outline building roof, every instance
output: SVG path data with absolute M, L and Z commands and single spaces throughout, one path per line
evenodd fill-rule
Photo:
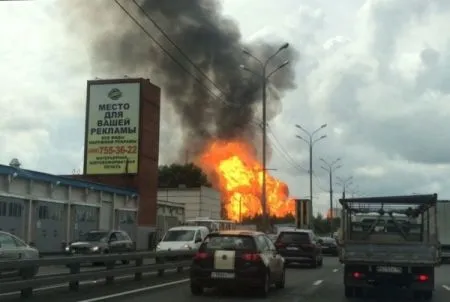
M 65 176 L 60 176 L 41 172 L 17 168 L 5 165 L 0 165 L 0 175 L 14 175 L 14 172 L 20 178 L 33 180 L 45 182 L 54 183 L 58 182 L 62 185 L 65 185 L 80 188 L 88 188 L 86 189 L 101 191 L 123 195 L 130 195 L 137 194 L 137 191 L 124 189 L 103 184 L 77 179 L 72 178 Z

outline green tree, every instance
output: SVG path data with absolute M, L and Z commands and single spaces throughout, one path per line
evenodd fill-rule
M 163 165 L 159 167 L 158 176 L 158 186 L 161 187 L 172 188 L 176 188 L 182 185 L 186 186 L 188 188 L 204 186 L 210 187 L 211 185 L 208 181 L 207 177 L 202 171 L 199 167 L 191 163 L 183 165 L 179 164 Z
M 317 234 L 326 235 L 327 235 L 334 232 L 339 228 L 340 224 L 340 218 L 333 218 L 332 224 L 333 226 L 331 231 L 330 228 L 330 223 L 329 219 L 326 219 L 323 215 L 319 213 L 314 219 L 313 222 L 314 228 Z

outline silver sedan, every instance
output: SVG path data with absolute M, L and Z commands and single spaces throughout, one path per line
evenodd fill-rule
M 14 235 L 6 232 L 0 231 L 0 261 L 7 261 L 23 259 L 39 259 L 39 252 L 36 248 L 32 247 L 27 244 L 22 240 Z M 23 277 L 27 276 L 28 277 L 34 276 L 38 273 L 39 267 L 31 267 L 29 268 L 24 268 L 19 271 L 12 270 L 4 271 L 0 271 L 0 274 L 6 273 L 9 274 L 18 274 Z

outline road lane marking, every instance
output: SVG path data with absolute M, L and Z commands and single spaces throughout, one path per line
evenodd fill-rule
M 313 285 L 316 286 L 320 285 L 323 281 L 324 280 L 318 280 L 314 282 Z
M 335 273 L 339 271 L 339 269 L 333 269 L 334 274 Z
M 186 278 L 188 279 L 184 279 L 156 285 L 150 286 L 128 291 L 126 291 L 114 294 L 99 297 L 83 300 L 77 302 L 93 302 L 102 301 L 119 297 L 125 296 L 155 289 L 162 288 L 173 285 L 175 285 L 183 283 L 190 281 L 190 278 Z
M 444 285 L 441 286 L 448 291 L 450 291 L 450 286 Z

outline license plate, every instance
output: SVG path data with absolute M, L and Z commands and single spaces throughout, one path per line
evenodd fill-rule
M 220 272 L 212 272 L 211 274 L 211 278 L 216 279 L 233 279 L 235 278 L 235 274 L 234 273 Z
M 397 273 L 402 273 L 402 269 L 403 268 L 399 267 L 383 266 L 379 266 L 376 268 L 377 272 L 386 273 L 394 273 L 399 274 Z
M 290 250 L 298 250 L 298 248 L 296 247 L 288 247 L 285 249 Z

